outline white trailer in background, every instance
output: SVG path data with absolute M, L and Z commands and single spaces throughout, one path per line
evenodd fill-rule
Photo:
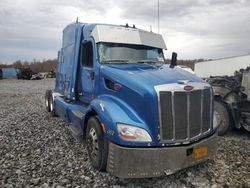
M 219 59 L 215 60 L 200 62 L 195 63 L 194 70 L 195 74 L 200 77 L 203 78 L 208 78 L 211 76 L 233 76 L 235 71 L 237 71 L 241 69 L 244 69 L 250 65 L 250 54 L 248 55 L 238 56 L 226 58 Z

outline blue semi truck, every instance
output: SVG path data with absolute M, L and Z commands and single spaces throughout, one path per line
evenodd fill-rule
M 63 30 L 62 47 L 58 54 L 55 90 L 46 90 L 45 98 L 46 108 L 52 115 L 60 117 L 67 121 L 74 137 L 85 139 L 89 158 L 94 169 L 101 171 L 106 170 L 117 177 L 128 178 L 154 177 L 171 174 L 181 169 L 198 164 L 215 156 L 217 149 L 217 134 L 216 119 L 213 114 L 213 92 L 209 84 L 192 74 L 176 66 L 176 56 L 174 52 L 170 67 L 164 63 L 163 49 L 167 48 L 161 35 L 139 29 L 135 27 L 101 24 L 89 24 L 77 22 L 69 25 Z

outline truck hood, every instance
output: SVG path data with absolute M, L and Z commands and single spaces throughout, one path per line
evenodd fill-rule
M 165 84 L 176 83 L 180 80 L 188 80 L 191 82 L 204 82 L 203 80 L 192 74 L 178 67 L 173 68 L 169 68 L 168 65 L 164 65 L 160 67 L 158 67 L 146 64 L 120 64 L 116 65 L 112 64 L 113 65 L 103 65 L 101 69 L 104 74 L 116 79 L 115 81 L 119 82 L 120 84 L 128 86 L 128 87 L 139 88 L 143 87 L 148 89 L 152 88 L 157 85 Z
M 156 136 L 160 134 L 159 126 L 158 105 L 158 97 L 156 92 L 154 86 L 158 85 L 176 83 L 180 80 L 188 80 L 191 82 L 204 82 L 204 81 L 192 74 L 182 69 L 177 67 L 172 69 L 165 65 L 158 67 L 146 64 L 120 64 L 114 65 L 108 64 L 110 65 L 102 65 L 100 70 L 101 78 L 108 79 L 115 83 L 119 83 L 123 88 L 118 92 L 113 92 L 105 87 L 104 86 L 105 92 L 102 94 L 109 94 L 123 102 L 123 104 L 127 105 L 122 108 L 126 109 L 128 116 L 136 122 L 140 123 L 136 126 L 140 126 L 148 131 L 152 137 L 153 143 L 158 144 L 158 136 Z M 130 123 L 126 121 L 122 123 L 128 124 Z M 105 83 L 101 81 L 100 83 Z

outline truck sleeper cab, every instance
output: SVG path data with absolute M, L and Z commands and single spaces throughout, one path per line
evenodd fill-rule
M 117 177 L 126 178 L 132 178 L 155 177 L 173 173 L 179 170 L 213 158 L 217 150 L 217 143 L 216 120 L 213 115 L 213 93 L 209 84 L 192 74 L 177 67 L 171 68 L 164 63 L 163 49 L 167 48 L 161 35 L 131 27 L 123 26 L 99 24 L 87 24 L 78 22 L 68 25 L 63 32 L 63 43 L 59 55 L 57 68 L 55 89 L 46 91 L 45 101 L 47 110 L 51 113 L 65 119 L 69 124 L 70 129 L 76 138 L 85 138 L 89 157 L 93 167 L 98 170 L 106 170 Z

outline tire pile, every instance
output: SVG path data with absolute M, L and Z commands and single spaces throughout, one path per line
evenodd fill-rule
M 233 131 L 227 135 L 219 138 L 219 147 L 216 159 L 181 171 L 173 175 L 158 178 L 140 179 L 120 179 L 112 176 L 105 172 L 101 173 L 93 170 L 89 162 L 85 145 L 83 141 L 75 140 L 68 129 L 67 124 L 59 118 L 53 117 L 45 111 L 44 96 L 46 89 L 52 89 L 54 85 L 54 79 L 37 80 L 37 81 L 7 79 L 5 80 L 0 80 L 0 181 L 0 187 L 87 187 L 214 187 L 250 187 L 250 136 L 246 132 Z

